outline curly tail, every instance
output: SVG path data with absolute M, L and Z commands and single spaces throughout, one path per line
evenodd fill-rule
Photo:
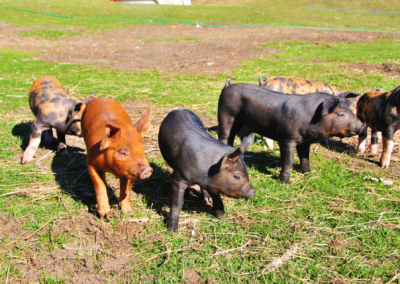
M 259 79 L 259 86 L 265 87 L 265 86 L 267 83 L 268 78 L 265 76 L 260 76 Z
M 230 78 L 227 78 L 224 88 L 228 87 L 231 83 L 232 85 L 232 82 Z

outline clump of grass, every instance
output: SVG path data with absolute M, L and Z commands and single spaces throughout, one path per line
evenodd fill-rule
M 67 38 L 76 35 L 80 35 L 82 34 L 71 30 L 66 30 L 46 29 L 38 29 L 36 30 L 26 31 L 22 31 L 18 32 L 18 35 L 23 36 L 30 37 L 34 37 L 40 39 L 50 40 L 54 41 L 60 39 Z

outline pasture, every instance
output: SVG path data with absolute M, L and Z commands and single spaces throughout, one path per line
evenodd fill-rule
M 216 138 L 218 98 L 228 76 L 234 83 L 245 82 L 257 84 L 259 76 L 291 75 L 325 82 L 341 91 L 365 92 L 378 88 L 388 90 L 400 85 L 400 22 L 397 14 L 378 14 L 307 9 L 307 7 L 371 11 L 400 11 L 399 1 L 360 1 L 284 0 L 267 4 L 263 1 L 193 0 L 190 7 L 121 4 L 103 0 L 65 1 L 19 1 L 3 0 L 1 5 L 56 15 L 84 17 L 66 18 L 0 8 L 0 165 L 0 278 L 3 283 L 394 283 L 400 283 L 400 169 L 399 134 L 395 135 L 395 144 L 390 169 L 382 170 L 378 165 L 382 144 L 379 140 L 379 155 L 356 155 L 357 137 L 330 140 L 329 145 L 312 144 L 310 162 L 312 174 L 300 174 L 299 160 L 296 155 L 289 186 L 278 182 L 280 167 L 279 146 L 268 152 L 259 134 L 245 156 L 251 183 L 258 193 L 249 200 L 223 198 L 226 219 L 218 220 L 212 213 L 212 207 L 204 202 L 195 189 L 187 192 L 180 220 L 179 233 L 169 234 L 165 222 L 169 208 L 169 178 L 171 171 L 158 150 L 158 129 L 167 112 L 176 108 L 192 109 Z M 143 139 L 146 155 L 154 171 L 152 177 L 132 185 L 132 214 L 124 214 L 118 209 L 119 181 L 107 174 L 108 192 L 112 206 L 112 216 L 104 220 L 96 217 L 96 201 L 92 182 L 87 172 L 85 146 L 82 138 L 67 136 L 68 157 L 57 156 L 55 143 L 42 143 L 31 163 L 21 166 L 20 159 L 29 139 L 30 121 L 34 118 L 28 104 L 28 91 L 35 78 L 53 75 L 75 98 L 82 99 L 95 91 L 99 97 L 115 98 L 124 107 L 133 121 L 137 121 L 149 106 L 153 107 L 151 128 Z M 180 23 L 173 20 L 216 25 L 236 25 L 235 27 L 213 28 Z M 239 27 L 239 25 L 257 25 L 278 25 L 279 27 Z M 370 178 L 394 181 L 392 185 L 385 185 Z M 292 26 L 328 28 L 333 30 L 296 28 Z M 144 19 L 153 21 L 128 21 L 123 19 Z M 157 19 L 173 21 L 157 23 Z

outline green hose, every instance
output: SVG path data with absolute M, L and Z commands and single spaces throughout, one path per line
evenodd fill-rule
M 342 31 L 372 32 L 383 33 L 400 33 L 396 31 L 382 31 L 372 30 L 352 29 L 330 28 L 319 27 L 297 26 L 273 25 L 266 25 L 268 24 L 260 25 L 211 25 L 199 23 L 195 23 L 186 21 L 175 20 L 145 19 L 137 19 L 119 18 L 97 17 L 71 16 L 58 15 L 36 11 L 25 9 L 20 8 L 8 7 L 2 6 L 1 9 L 7 9 L 21 11 L 43 15 L 48 16 L 70 19 L 87 19 L 106 20 L 121 21 L 144 22 L 169 23 L 179 23 L 199 26 L 204 27 L 217 28 L 238 27 L 242 28 L 271 27 L 295 28 L 306 29 L 329 30 Z

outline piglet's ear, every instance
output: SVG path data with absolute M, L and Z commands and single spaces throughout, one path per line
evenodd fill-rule
M 94 99 L 97 98 L 96 93 L 94 92 L 90 95 L 89 95 L 84 99 L 82 101 L 83 104 L 87 104 L 86 105 Z
M 241 145 L 240 143 L 240 147 L 243 154 L 252 143 L 253 143 L 255 135 L 253 134 L 251 134 L 247 136 L 243 139 Z
M 348 92 L 344 92 L 339 94 L 336 96 L 345 99 L 345 104 L 350 107 L 353 102 L 354 102 L 355 98 L 356 98 L 362 94 L 359 93 Z
M 387 101 L 389 105 L 398 106 L 400 103 L 400 87 L 397 87 L 397 88 L 388 92 L 387 92 L 389 96 L 388 101 Z
M 79 113 L 82 107 L 83 103 L 81 102 L 78 103 L 72 106 L 71 107 L 69 110 L 68 115 L 68 119 L 69 119 L 73 116 Z
M 107 123 L 105 129 L 106 133 L 100 143 L 100 151 L 103 151 L 107 149 L 111 142 L 117 140 L 120 136 L 121 129 L 117 126 L 114 125 L 110 123 Z
M 338 105 L 340 101 L 336 98 L 333 95 L 332 97 L 325 100 L 322 104 L 322 108 L 321 115 L 324 116 L 329 114 L 333 112 L 334 110 Z
M 138 132 L 143 133 L 144 133 L 149 129 L 151 122 L 151 107 L 149 107 L 149 108 L 146 112 L 140 119 L 140 120 L 136 122 L 134 126 Z
M 234 150 L 230 153 L 225 154 L 221 161 L 220 171 L 221 171 L 225 170 L 228 166 L 239 158 L 242 153 L 240 146 L 235 147 Z
M 255 134 L 250 134 L 250 135 L 244 138 L 241 144 L 234 148 L 234 150 L 230 153 L 226 154 L 222 159 L 221 163 L 220 170 L 221 171 L 225 170 L 228 166 L 239 158 L 253 142 Z

